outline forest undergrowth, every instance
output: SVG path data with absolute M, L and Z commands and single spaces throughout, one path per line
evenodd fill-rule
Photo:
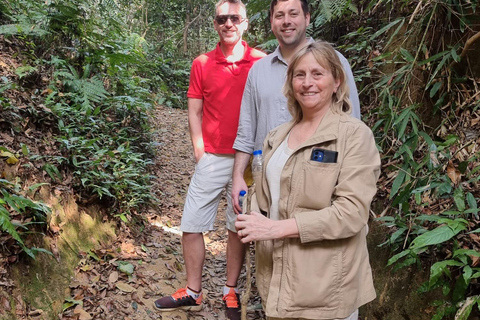
M 158 106 L 185 108 L 185 96 L 191 59 L 215 44 L 215 34 L 211 27 L 212 2 L 205 1 L 108 1 L 74 0 L 38 2 L 29 0 L 0 2 L 0 240 L 0 285 L 10 291 L 13 282 L 8 277 L 9 266 L 41 255 L 55 255 L 38 238 L 54 236 L 59 231 L 49 228 L 51 210 L 38 196 L 46 188 L 56 194 L 73 193 L 80 206 L 99 205 L 105 209 L 105 220 L 115 221 L 120 230 L 143 228 L 148 222 L 145 212 L 166 200 L 166 194 L 151 192 L 156 177 L 156 154 L 161 147 L 155 137 L 166 133 L 151 124 Z M 435 319 L 465 319 L 477 312 L 480 304 L 480 220 L 479 216 L 480 68 L 480 20 L 476 1 L 441 0 L 435 1 L 410 0 L 342 1 L 315 0 L 310 2 L 312 15 L 309 35 L 332 42 L 351 62 L 362 102 L 362 118 L 373 130 L 382 158 L 382 170 L 376 202 L 384 211 L 375 213 L 375 219 L 386 226 L 385 242 L 377 244 L 391 249 L 390 268 L 416 267 L 430 270 L 430 278 L 418 289 L 422 292 L 439 291 L 444 297 L 434 303 Z M 247 3 L 250 17 L 249 43 L 270 51 L 276 44 L 269 29 L 266 0 L 252 0 Z M 15 304 L 30 307 L 28 303 L 0 297 L 3 306 L 15 309 Z M 185 149 L 182 157 L 190 157 Z

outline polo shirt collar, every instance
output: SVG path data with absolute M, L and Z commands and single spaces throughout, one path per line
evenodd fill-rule
M 232 64 L 232 62 L 227 61 L 220 47 L 220 42 L 218 42 L 215 51 L 215 59 L 216 63 L 225 63 Z M 249 52 L 251 49 L 244 40 L 241 40 L 242 44 L 244 48 L 244 54 L 241 60 L 234 62 L 237 63 L 241 61 L 250 61 L 250 56 Z

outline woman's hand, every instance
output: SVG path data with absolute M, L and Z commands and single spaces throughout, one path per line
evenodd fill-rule
M 240 238 L 242 243 L 247 243 L 253 241 L 278 239 L 288 237 L 298 237 L 298 229 L 294 219 L 282 220 L 278 221 L 270 219 L 257 212 L 253 211 L 249 214 L 243 214 L 237 215 L 237 219 L 235 225 L 237 233 Z

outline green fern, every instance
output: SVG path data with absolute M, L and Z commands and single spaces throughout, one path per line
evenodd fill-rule
M 50 33 L 48 31 L 41 28 L 34 24 L 24 23 L 20 23 L 18 24 L 11 24 L 1 25 L 0 28 L 0 35 L 12 36 L 13 35 L 26 35 L 37 36 L 41 37 L 46 35 Z
M 32 66 L 26 65 L 27 66 L 22 66 L 18 67 L 15 71 L 15 74 L 21 79 L 30 75 L 36 72 L 38 72 L 38 70 L 37 68 Z
M 333 20 L 341 17 L 347 13 L 358 13 L 358 10 L 352 1 L 353 0 L 317 0 L 318 4 L 317 9 L 314 16 L 316 16 L 314 25 L 318 26 L 324 24 Z
M 114 0 L 101 0 L 99 3 L 99 12 L 103 17 L 110 29 L 114 29 L 120 33 L 125 27 L 125 23 L 120 19 L 118 14 L 121 10 L 120 8 Z
M 78 93 L 82 95 L 85 101 L 90 102 L 90 101 L 99 103 L 105 99 L 109 93 L 105 90 L 103 86 L 103 82 L 95 78 L 89 79 L 80 79 L 72 82 L 73 86 L 77 91 Z
M 60 70 L 54 73 L 54 76 L 63 81 L 64 86 L 69 92 L 77 94 L 80 96 L 82 101 L 79 101 L 83 104 L 90 104 L 90 102 L 94 102 L 98 103 L 103 101 L 109 94 L 105 89 L 102 81 L 94 77 L 88 78 L 90 71 L 90 65 L 86 66 L 81 77 L 78 72 L 70 64 L 68 66 L 69 71 L 65 69 Z
M 0 1 L 0 23 L 2 20 L 3 16 L 9 16 L 11 14 L 9 9 L 6 4 L 2 1 L 1 3 Z

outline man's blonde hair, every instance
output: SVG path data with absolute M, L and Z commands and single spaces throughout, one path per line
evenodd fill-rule
M 239 4 L 244 11 L 246 16 L 246 7 L 244 3 L 240 0 L 221 0 L 217 2 L 215 6 L 215 16 L 217 13 L 218 7 L 219 7 L 225 3 L 238 4 Z

